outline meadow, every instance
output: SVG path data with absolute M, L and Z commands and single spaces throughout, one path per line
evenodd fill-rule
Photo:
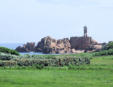
M 28 68 L 29 69 L 12 68 L 0 68 L 0 87 L 113 87 L 113 56 L 101 56 L 99 57 L 93 57 L 91 60 L 91 64 L 89 65 L 72 66 L 58 67 L 50 67 L 42 69 L 43 70 Z

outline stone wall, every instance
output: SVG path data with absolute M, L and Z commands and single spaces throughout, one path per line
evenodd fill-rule
M 91 39 L 93 38 L 89 37 L 71 37 L 70 39 L 71 49 L 82 50 L 88 49 L 91 45 L 96 44 L 97 44 L 97 42 Z

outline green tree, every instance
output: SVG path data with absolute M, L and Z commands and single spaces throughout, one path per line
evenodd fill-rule
M 106 50 L 113 49 L 113 41 L 111 41 L 103 48 Z

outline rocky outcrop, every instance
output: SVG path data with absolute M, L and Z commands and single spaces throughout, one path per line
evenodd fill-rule
M 98 42 L 94 40 L 90 37 L 87 35 L 87 28 L 85 25 L 84 30 L 84 35 L 81 37 L 71 37 L 70 39 L 66 38 L 57 40 L 53 38 L 52 38 L 49 36 L 42 38 L 40 42 L 36 45 L 36 46 L 35 48 L 35 43 L 28 43 L 21 47 L 22 46 L 17 47 L 16 50 L 20 52 L 29 52 L 33 51 L 36 52 L 51 53 L 80 53 L 87 52 L 98 51 L 102 49 L 103 45 L 98 43 Z
M 16 50 L 19 52 L 28 52 L 35 51 L 35 43 L 33 42 L 27 42 L 29 43 L 25 44 L 22 46 L 17 47 Z
M 92 50 L 90 51 L 99 51 L 103 48 L 103 44 L 96 44 L 91 46 Z
M 49 36 L 42 38 L 40 42 L 35 46 L 35 43 L 31 43 L 33 42 L 25 44 L 22 46 L 17 47 L 16 50 L 19 52 L 32 52 L 32 51 L 36 52 L 40 52 L 48 54 L 48 53 L 52 53 L 56 54 L 59 53 L 57 54 L 70 53 L 80 53 L 87 52 L 98 51 L 102 49 L 102 44 L 100 44 L 96 41 L 94 40 L 90 37 L 71 37 L 70 39 L 66 38 L 57 40 L 53 38 L 52 38 Z
M 70 50 L 71 46 L 68 38 L 60 39 L 61 40 L 56 40 L 52 38 L 49 36 L 46 37 L 42 38 L 41 40 L 38 44 L 35 49 L 36 52 L 51 53 L 70 53 L 71 52 L 71 48 Z

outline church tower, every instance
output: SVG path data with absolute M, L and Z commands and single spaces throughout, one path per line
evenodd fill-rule
M 84 38 L 87 38 L 87 26 L 84 26 Z

